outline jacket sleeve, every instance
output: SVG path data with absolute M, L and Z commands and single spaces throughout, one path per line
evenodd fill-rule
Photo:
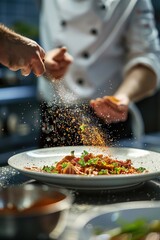
M 125 36 L 127 49 L 126 48 L 127 54 L 127 60 L 126 64 L 124 68 L 124 74 L 133 67 L 138 64 L 142 64 L 148 67 L 154 71 L 157 77 L 157 86 L 160 86 L 160 44 L 159 40 L 158 31 L 155 26 L 154 13 L 153 7 L 150 0 L 139 0 L 136 5 L 134 11 L 131 16 Z

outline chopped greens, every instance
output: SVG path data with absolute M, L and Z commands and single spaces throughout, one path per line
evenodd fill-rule
M 47 166 L 43 166 L 42 170 L 43 170 L 49 173 L 53 171 L 55 168 L 54 166 L 49 166 L 51 167 Z
M 153 220 L 150 222 L 149 222 L 145 219 L 137 219 L 133 221 L 128 223 L 129 222 L 123 221 L 121 222 L 120 226 L 104 232 L 104 231 L 99 228 L 95 228 L 94 231 L 94 235 L 99 236 L 106 234 L 109 235 L 111 240 L 115 240 L 113 239 L 120 240 L 124 239 L 127 240 L 136 240 L 153 239 L 149 237 L 149 233 L 158 233 L 160 237 L 160 220 Z M 152 238 L 155 239 L 160 239 L 158 238 Z
M 74 156 L 75 151 L 71 151 L 71 156 Z
M 88 152 L 84 150 L 82 153 L 80 158 L 82 159 L 89 154 L 88 153 Z
M 62 168 L 64 168 L 68 166 L 68 164 L 69 163 L 65 162 L 63 163 L 62 164 Z

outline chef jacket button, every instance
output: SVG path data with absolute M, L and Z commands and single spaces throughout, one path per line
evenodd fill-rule
M 106 8 L 107 7 L 103 4 L 101 4 L 100 7 L 100 9 L 105 10 Z
M 77 79 L 77 84 L 80 85 L 84 85 L 84 79 L 80 78 Z
M 94 28 L 90 30 L 90 33 L 93 35 L 97 35 L 98 33 L 97 29 Z
M 89 53 L 87 52 L 83 52 L 82 55 L 82 57 L 88 59 L 89 57 Z
M 61 26 L 65 27 L 67 24 L 68 23 L 64 20 L 61 21 Z

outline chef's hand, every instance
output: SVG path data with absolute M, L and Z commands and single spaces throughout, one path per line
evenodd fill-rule
M 9 69 L 14 71 L 21 70 L 22 75 L 26 76 L 30 74 L 31 70 L 36 76 L 42 75 L 45 71 L 45 67 L 43 61 L 45 54 L 44 50 L 34 41 L 21 35 L 16 33 L 8 28 L 0 24 L 0 63 L 9 68 Z
M 57 48 L 50 51 L 46 53 L 45 60 L 45 64 L 46 72 L 45 74 L 46 78 L 51 79 L 61 79 L 65 74 L 70 64 L 72 63 L 73 59 L 69 53 L 67 51 L 66 47 L 60 47 L 62 48 Z
M 116 96 L 118 97 L 110 96 L 106 96 L 102 98 L 98 98 L 90 101 L 90 104 L 94 111 L 97 116 L 103 120 L 108 124 L 113 123 L 126 121 L 127 120 L 128 112 L 128 108 L 129 100 L 127 97 L 123 96 Z

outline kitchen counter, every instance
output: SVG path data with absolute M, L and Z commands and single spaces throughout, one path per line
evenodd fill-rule
M 141 183 L 133 187 L 128 187 L 123 189 L 115 190 L 106 190 L 93 192 L 79 191 L 73 190 L 72 193 L 74 198 L 74 202 L 70 210 L 67 228 L 64 233 L 58 240 L 74 240 L 74 234 L 71 229 L 72 225 L 77 217 L 82 213 L 96 206 L 100 206 L 110 204 L 123 202 L 136 201 L 142 201 L 149 200 L 153 201 L 160 200 L 160 178 L 157 178 L 144 183 Z M 0 187 L 4 188 L 16 185 L 27 184 L 33 183 L 36 184 L 41 184 L 41 183 L 27 177 L 22 174 L 16 170 L 9 166 L 5 166 L 0 168 Z

